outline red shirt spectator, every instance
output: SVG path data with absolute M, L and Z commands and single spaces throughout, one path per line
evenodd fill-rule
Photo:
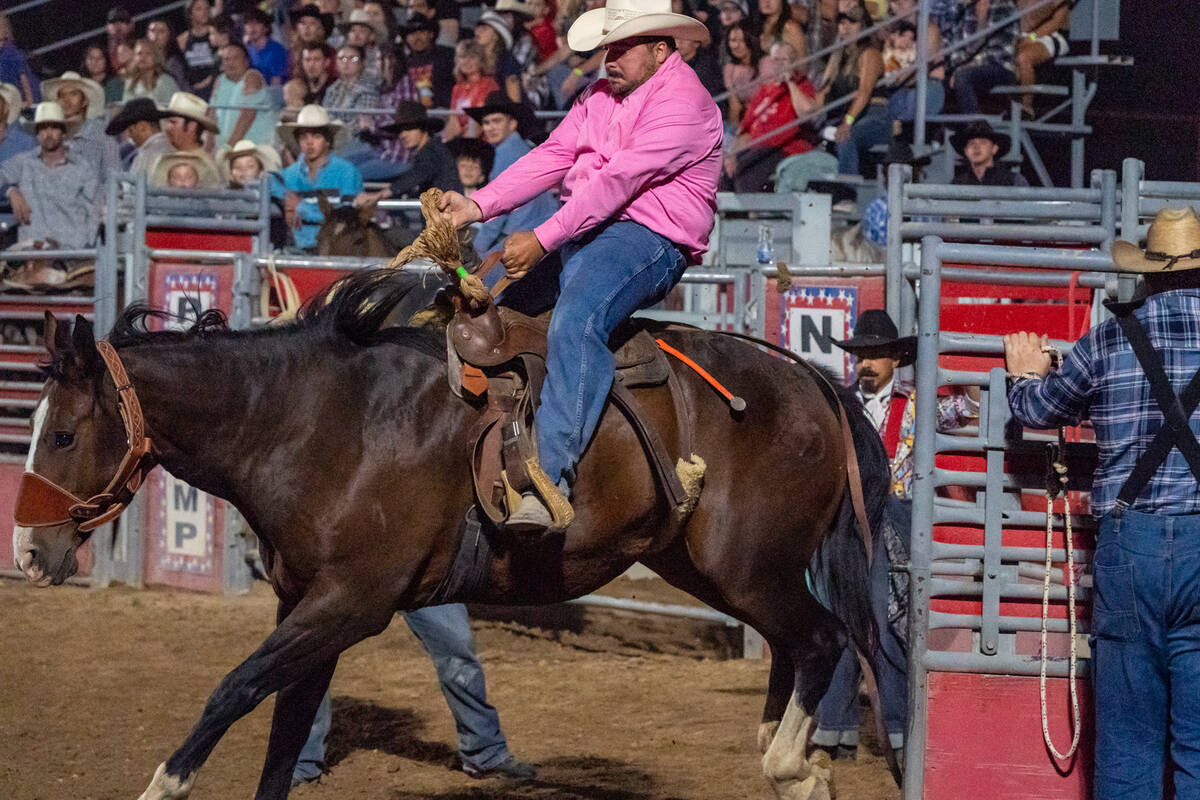
M 739 127 L 739 133 L 746 134 L 748 141 L 755 141 L 758 137 L 797 119 L 797 115 L 786 83 L 778 82 L 761 85 L 748 102 Z M 784 131 L 754 146 L 757 147 L 779 147 L 789 156 L 811 151 L 814 147 L 806 135 L 810 129 L 802 124 Z M 815 98 L 815 90 L 811 82 L 807 77 L 795 82 L 802 94 L 810 99 Z

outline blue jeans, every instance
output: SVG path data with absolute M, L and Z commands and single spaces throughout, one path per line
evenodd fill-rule
M 953 73 L 953 87 L 957 101 L 959 112 L 963 114 L 981 114 L 980 96 L 991 91 L 996 86 L 1015 83 L 1016 78 L 1011 69 L 993 60 L 981 64 L 965 65 L 956 68 Z
M 885 724 L 893 749 L 902 746 L 907 714 L 907 656 L 888 619 L 889 561 L 883 535 L 877 535 L 870 574 L 871 607 L 879 633 L 881 654 L 877 666 L 877 682 Z M 857 745 L 859 725 L 858 701 L 861 672 L 854 647 L 850 645 L 842 652 L 828 690 L 818 705 L 818 728 L 813 737 L 813 744 L 824 747 L 842 745 L 853 747 Z M 894 526 L 898 535 L 906 542 L 911 538 L 911 501 L 889 495 L 885 512 L 889 524 Z
M 1096 732 L 1094 797 L 1098 800 L 1162 798 L 1166 753 L 1174 762 L 1175 797 L 1184 800 L 1200 798 L 1200 626 L 1200 515 L 1160 516 L 1128 511 L 1103 517 L 1093 563 L 1092 662 L 1095 697 Z
M 905 87 L 894 90 L 888 98 L 887 104 L 889 117 L 893 120 L 908 122 L 914 121 L 916 116 L 916 88 Z M 929 79 L 927 87 L 926 114 L 931 115 L 941 114 L 945 101 L 945 89 L 942 81 L 937 79 Z
M 442 692 L 455 720 L 458 737 L 458 748 L 463 764 L 481 770 L 491 769 L 509 757 L 509 752 L 496 709 L 487 702 L 484 673 L 476 653 L 466 607 L 460 603 L 419 609 L 403 615 L 410 628 L 433 660 Z M 325 757 L 325 744 L 331 723 L 330 697 L 328 691 L 319 708 L 307 741 L 293 773 L 296 779 L 310 780 L 320 775 Z
M 660 302 L 680 279 L 686 266 L 682 253 L 671 241 L 638 223 L 620 220 L 609 224 L 594 235 L 566 243 L 561 249 L 563 267 L 559 280 L 559 296 L 548 332 L 547 375 L 535 419 L 540 461 L 550 480 L 574 482 L 574 469 L 596 429 L 613 380 L 615 359 L 607 344 L 614 329 L 634 312 Z
M 860 174 L 862 156 L 875 146 L 888 143 L 891 136 L 891 123 L 886 105 L 881 103 L 872 103 L 852 125 L 848 140 L 837 147 L 838 173 L 844 175 L 856 175 Z

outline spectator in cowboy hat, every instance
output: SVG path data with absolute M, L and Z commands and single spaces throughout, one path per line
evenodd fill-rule
M 232 188 L 240 188 L 257 183 L 263 175 L 270 175 L 273 183 L 278 182 L 281 164 L 279 155 L 273 148 L 246 140 L 241 140 L 223 153 Z
M 172 97 L 167 107 L 160 110 L 163 131 L 171 147 L 169 152 L 174 153 L 184 152 L 196 154 L 211 161 L 212 157 L 208 153 L 204 146 L 204 133 L 216 134 L 218 125 L 208 116 L 208 103 L 192 93 L 177 92 Z M 136 158 L 132 167 L 136 171 L 143 169 L 153 169 L 154 160 L 148 157 L 144 159 Z
M 420 102 L 406 101 L 398 106 L 392 123 L 380 128 L 381 133 L 400 136 L 410 154 L 410 168 L 379 192 L 362 194 L 355 201 L 356 206 L 393 197 L 417 197 L 426 190 L 434 187 L 447 191 L 461 191 L 461 185 L 455 160 L 441 139 L 434 135 L 443 129 L 444 122 L 429 117 L 427 109 Z
M 123 160 L 126 167 L 133 171 L 147 170 L 155 158 L 174 149 L 161 127 L 162 113 L 150 98 L 143 97 L 131 100 L 122 107 L 120 111 L 106 126 L 105 133 L 118 139 L 126 138 L 133 147 Z
M 547 378 L 536 418 L 539 458 L 550 488 L 568 495 L 582 450 L 593 435 L 613 379 L 613 357 L 606 344 L 613 329 L 636 310 L 659 302 L 681 278 L 687 265 L 700 263 L 713 226 L 723 138 L 722 115 L 710 95 L 675 50 L 675 39 L 686 37 L 709 43 L 709 30 L 695 18 L 671 12 L 669 0 L 608 0 L 607 6 L 582 13 L 567 31 L 567 44 L 576 51 L 601 51 L 607 76 L 575 103 L 548 139 L 468 199 L 456 191 L 443 194 L 439 207 L 448 220 L 460 228 L 509 213 L 540 193 L 561 184 L 564 203 L 552 217 L 532 231 L 515 232 L 504 241 L 502 261 L 510 278 L 523 278 L 549 251 L 562 250 L 561 290 L 548 336 Z M 566 499 L 547 487 L 545 496 L 528 492 L 505 524 L 514 531 L 537 535 L 564 521 L 565 513 L 552 517 L 548 504 L 561 508 Z
M 907 553 L 911 529 L 911 493 L 916 413 L 914 388 L 897 377 L 896 370 L 916 362 L 916 336 L 900 336 L 895 324 L 885 310 L 871 308 L 862 312 L 849 339 L 831 342 L 853 356 L 857 398 L 883 441 L 889 459 L 891 487 L 881 533 L 877 538 L 870 579 L 872 609 L 879 632 L 881 655 L 877 678 L 881 705 L 892 748 L 901 749 L 907 714 L 906 656 L 903 641 L 896 628 L 899 621 L 890 606 L 889 560 Z M 861 675 L 853 646 L 842 654 L 828 689 L 819 706 L 819 725 L 811 741 L 835 757 L 855 758 L 858 740 L 859 717 L 858 700 Z M 958 428 L 978 418 L 978 390 L 971 394 L 958 393 L 939 399 L 936 424 L 939 430 Z
M 30 150 L 37 146 L 37 140 L 19 126 L 14 124 L 20 116 L 22 104 L 20 91 L 15 85 L 0 82 L 0 164 L 18 153 Z
M 460 12 L 457 3 L 444 0 L 407 0 L 409 22 L 424 19 L 436 22 L 438 26 L 437 43 L 446 46 L 453 47 L 460 39 Z
M 345 35 L 345 43 L 360 48 L 363 52 L 361 79 L 367 82 L 375 92 L 383 91 L 390 83 L 392 64 L 390 55 L 380 46 L 380 42 L 386 41 L 387 31 L 382 25 L 373 20 L 365 9 L 355 9 L 351 13 L 347 21 L 338 25 Z
M 455 80 L 455 54 L 453 48 L 434 43 L 438 30 L 437 21 L 418 15 L 404 24 L 400 29 L 405 43 L 405 70 L 419 92 L 422 104 L 429 108 L 449 108 Z
M 79 156 L 70 145 L 70 135 L 83 123 L 80 117 L 68 118 L 58 103 L 46 101 L 35 107 L 34 126 L 40 148 L 15 155 L 0 165 L 0 185 L 4 186 L 14 213 L 21 225 L 20 238 L 24 241 L 53 241 L 63 248 L 78 249 L 90 247 L 94 243 L 99 217 L 100 180 L 95 164 Z
M 488 179 L 493 180 L 533 149 L 522 135 L 522 128 L 534 123 L 533 110 L 527 104 L 514 102 L 501 90 L 490 94 L 481 106 L 468 108 L 467 112 L 480 126 L 483 139 L 495 149 L 495 158 Z M 474 240 L 474 247 L 481 258 L 501 247 L 504 240 L 514 232 L 532 230 L 550 218 L 558 208 L 558 202 L 551 191 L 544 191 L 507 214 L 503 214 L 479 225 Z
M 92 79 L 83 77 L 75 71 L 67 71 L 57 78 L 47 80 L 42 84 L 43 96 L 56 101 L 68 120 L 76 120 L 80 123 L 69 137 L 68 143 L 78 156 L 95 164 L 102 181 L 106 180 L 108 173 L 120 166 L 119 151 L 114 140 L 105 135 L 103 119 L 105 112 L 103 87 Z
M 972 123 L 954 135 L 951 140 L 953 146 L 967 162 L 967 166 L 954 177 L 953 184 L 995 186 L 1028 186 L 1027 182 L 1020 173 L 996 164 L 995 157 L 1001 150 L 1006 151 L 1010 145 L 1010 138 L 994 130 L 986 121 Z
M 309 3 L 292 12 L 291 18 L 297 40 L 297 44 L 301 46 L 311 44 L 326 44 L 329 36 L 334 32 L 334 19 L 332 15 L 323 13 L 316 4 Z
M 220 188 L 222 184 L 221 175 L 212 161 L 201 157 L 195 153 L 184 153 L 168 153 L 157 159 L 149 177 L 150 185 L 159 187 L 199 189 L 213 189 Z
M 317 193 L 322 192 L 353 197 L 362 193 L 362 175 L 355 166 L 331 151 L 347 135 L 344 123 L 330 117 L 323 107 L 315 105 L 307 105 L 301 109 L 295 122 L 278 124 L 277 131 L 280 139 L 290 148 L 299 152 L 299 158 L 281 173 L 281 184 L 272 194 L 283 201 L 286 221 L 292 230 L 295 247 L 309 253 L 315 248 L 318 229 L 324 218 L 317 201 Z

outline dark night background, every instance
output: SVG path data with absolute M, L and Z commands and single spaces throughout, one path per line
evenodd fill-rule
M 1200 111 L 1197 107 L 1200 83 L 1200 2 L 1153 3 L 1148 0 L 1125 0 L 1122 5 L 1119 42 L 1104 46 L 1104 52 L 1133 56 L 1133 68 L 1110 67 L 1101 69 L 1100 88 L 1087 117 L 1095 132 L 1086 142 L 1087 169 L 1108 168 L 1119 170 L 1123 157 L 1139 157 L 1147 163 L 1147 178 L 1200 181 Z M 113 3 L 103 1 L 53 0 L 42 7 L 21 11 L 12 17 L 19 45 L 27 51 L 104 24 L 106 12 Z M 1038 139 L 1042 155 L 1059 185 L 1068 183 L 1069 146 L 1064 142 Z M 47 75 L 78 68 L 79 49 L 68 48 L 43 57 L 36 66 Z M 1070 84 L 1068 72 L 1049 70 L 1039 74 L 1043 82 Z M 161 5 L 163 0 L 126 0 L 125 5 L 135 13 Z M 0 0 L 0 8 L 12 8 L 19 0 Z M 182 15 L 176 11 L 176 31 L 182 23 Z

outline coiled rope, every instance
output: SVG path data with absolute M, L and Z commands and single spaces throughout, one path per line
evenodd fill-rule
M 1068 491 L 1068 471 L 1065 462 L 1065 431 L 1061 426 L 1058 430 L 1058 445 L 1048 445 L 1048 467 L 1046 485 L 1046 534 L 1040 638 L 1040 665 L 1039 688 L 1042 732 L 1046 746 L 1056 759 L 1066 761 L 1076 753 L 1080 737 L 1080 718 L 1077 691 L 1077 641 L 1076 594 L 1072 523 Z M 1048 611 L 1052 569 L 1054 499 L 1059 495 L 1063 496 L 1064 506 L 1063 511 L 1065 534 L 1066 568 L 1064 578 L 1068 596 L 1069 641 L 1069 694 L 1071 702 L 1073 734 L 1071 743 L 1066 753 L 1060 753 L 1054 745 L 1049 731 L 1046 695 L 1046 685 L 1048 658 L 1047 645 Z M 1054 348 L 1044 348 L 1055 358 L 1061 363 L 1061 354 Z
M 455 282 L 459 291 L 477 307 L 491 302 L 491 295 L 478 276 L 472 275 L 462 264 L 462 245 L 459 232 L 451 222 L 443 217 L 437 207 L 443 194 L 440 189 L 433 188 L 423 192 L 420 198 L 421 211 L 425 221 L 425 227 L 413 243 L 400 251 L 388 265 L 394 268 L 400 268 L 417 258 L 426 258 L 433 262 Z

